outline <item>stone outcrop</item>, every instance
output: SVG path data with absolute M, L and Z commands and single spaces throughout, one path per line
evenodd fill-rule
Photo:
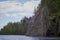
M 31 18 L 28 24 L 26 35 L 33 36 L 39 36 L 43 37 L 50 36 L 57 36 L 59 33 L 60 29 L 60 25 L 59 25 L 57 24 L 56 19 L 57 21 L 57 17 L 52 17 L 51 19 L 50 15 L 49 17 L 50 11 L 47 4 L 48 1 L 46 0 L 42 0 L 41 3 L 40 5 L 39 3 L 39 5 L 36 11 L 35 10 L 35 15 L 32 17 Z M 59 24 L 60 24 L 60 22 L 58 19 Z M 58 27 L 56 26 L 58 25 Z M 54 22 L 54 20 L 55 20 L 55 21 Z M 55 24 L 55 22 L 56 22 L 56 23 Z
M 47 7 L 45 3 L 43 8 L 42 6 L 44 5 L 42 5 L 37 8 L 39 10 L 36 11 L 34 16 L 32 17 L 30 22 L 28 26 L 28 30 L 26 34 L 32 36 L 46 36 L 46 32 L 49 26 L 49 17 L 48 19 L 49 15 L 49 12 Z M 46 1 L 43 2 L 46 3 Z M 39 5 L 40 5 L 40 4 L 39 3 Z

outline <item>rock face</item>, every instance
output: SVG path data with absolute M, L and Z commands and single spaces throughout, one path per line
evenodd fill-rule
M 54 21 L 51 21 L 50 16 L 49 16 L 50 12 L 49 12 L 50 10 L 48 9 L 48 6 L 47 6 L 47 0 L 43 0 L 41 1 L 41 4 L 39 4 L 39 7 L 37 8 L 37 11 L 35 11 L 35 15 L 30 20 L 28 26 L 26 35 L 29 35 L 29 36 L 41 36 L 41 37 L 46 37 L 46 36 L 57 36 L 56 34 L 59 34 L 59 31 L 60 31 L 60 26 L 58 28 L 57 25 L 56 25 L 57 23 L 54 22 Z M 54 20 L 56 21 L 56 18 Z M 59 24 L 60 24 L 60 21 L 59 21 Z M 53 20 L 53 19 L 52 19 Z M 58 30 L 57 30 L 58 29 Z M 57 32 L 58 31 L 58 32 Z
M 49 12 L 47 7 L 45 3 L 44 6 L 45 7 L 41 7 L 44 5 L 38 6 L 40 7 L 36 9 L 39 9 L 35 12 L 35 16 L 32 17 L 30 22 L 28 26 L 29 27 L 28 30 L 26 34 L 32 36 L 46 36 L 46 32 L 49 26 L 49 21 L 48 16 L 49 18 Z M 44 1 L 45 2 L 46 4 L 46 1 Z

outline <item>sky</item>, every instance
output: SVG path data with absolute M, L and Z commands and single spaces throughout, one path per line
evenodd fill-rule
M 4 25 L 7 25 L 7 23 L 12 22 L 18 22 L 23 18 L 26 16 L 26 17 L 30 17 L 34 15 L 33 11 L 34 13 L 34 8 L 36 8 L 40 2 L 40 0 L 0 0 L 0 28 L 3 28 Z

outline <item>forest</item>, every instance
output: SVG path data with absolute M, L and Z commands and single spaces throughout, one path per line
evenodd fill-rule
M 0 35 L 24 35 L 26 31 L 27 22 L 25 21 L 29 18 L 24 17 L 21 21 L 22 22 L 13 22 L 15 23 L 10 22 L 6 25 L 0 30 Z

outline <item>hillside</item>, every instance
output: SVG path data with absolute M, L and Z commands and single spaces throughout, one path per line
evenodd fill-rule
M 35 14 L 32 18 L 28 26 L 29 27 L 27 31 L 26 35 L 34 36 L 38 36 L 45 37 L 45 36 L 54 37 L 60 36 L 60 0 L 42 0 L 41 3 L 41 5 L 40 3 L 37 9 L 37 11 L 35 11 Z M 32 22 L 32 20 L 33 20 L 33 21 Z

